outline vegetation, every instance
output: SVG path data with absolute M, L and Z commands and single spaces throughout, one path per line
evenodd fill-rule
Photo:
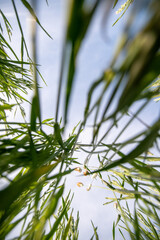
M 105 204 L 114 203 L 119 215 L 113 224 L 113 239 L 116 239 L 116 229 L 118 229 L 123 239 L 126 239 L 126 230 L 129 234 L 127 239 L 146 240 L 160 239 L 160 172 L 159 141 L 160 119 L 157 119 L 149 125 L 142 115 L 146 108 L 154 99 L 159 100 L 160 42 L 160 0 L 144 1 L 139 2 L 129 0 L 119 8 L 116 13 L 121 15 L 114 24 L 121 18 L 132 3 L 133 11 L 126 23 L 125 29 L 118 47 L 108 66 L 99 79 L 93 82 L 88 92 L 88 97 L 84 111 L 84 117 L 80 123 L 79 129 L 75 128 L 68 138 L 64 139 L 63 134 L 67 126 L 67 118 L 70 105 L 70 99 L 73 88 L 77 57 L 97 9 L 105 5 L 104 19 L 107 19 L 108 14 L 116 7 L 119 1 L 87 1 L 83 0 L 71 1 L 69 11 L 63 50 L 55 118 L 42 120 L 40 103 L 37 62 L 36 31 L 37 24 L 50 36 L 43 27 L 36 16 L 36 1 L 20 0 L 31 14 L 34 20 L 32 24 L 32 34 L 33 58 L 30 57 L 19 16 L 15 0 L 11 0 L 21 35 L 21 57 L 17 55 L 7 39 L 11 40 L 12 27 L 4 12 L 0 12 L 3 22 L 0 26 L 1 30 L 0 37 L 0 127 L 0 179 L 4 183 L 0 190 L 0 239 L 6 239 L 9 233 L 17 227 L 20 231 L 11 239 L 78 239 L 79 233 L 78 227 L 79 219 L 79 214 L 73 214 L 71 203 L 73 196 L 71 192 L 64 196 L 65 178 L 81 164 L 74 156 L 75 150 L 86 152 L 86 158 L 83 166 L 88 174 L 99 177 L 104 185 L 113 192 L 114 198 L 108 198 Z M 92 115 L 92 141 L 87 144 L 79 143 L 79 136 L 85 129 L 89 120 Z M 22 102 L 28 101 L 27 94 L 31 89 L 34 94 L 31 104 L 30 122 L 25 121 L 25 113 Z M 16 107 L 20 109 L 24 122 L 8 122 L 8 111 L 14 111 Z M 60 99 L 63 98 L 62 94 L 63 80 L 65 84 L 65 109 L 63 119 L 59 120 Z M 142 8 L 146 17 L 143 26 L 140 30 L 135 30 L 135 26 Z M 124 139 L 123 134 L 133 128 L 136 121 L 141 124 L 140 130 L 135 129 L 129 137 Z M 90 163 L 92 158 L 97 159 L 97 169 L 92 169 Z M 92 222 L 94 233 L 91 239 L 99 239 L 97 229 Z M 45 126 L 50 127 L 50 133 L 45 132 Z M 5 36 L 5 30 L 9 37 Z

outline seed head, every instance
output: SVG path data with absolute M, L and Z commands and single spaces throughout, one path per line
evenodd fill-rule
M 81 187 L 85 185 L 81 182 L 78 182 L 77 185 L 79 187 Z

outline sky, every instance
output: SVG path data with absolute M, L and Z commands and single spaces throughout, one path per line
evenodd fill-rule
M 111 26 L 117 18 L 115 12 L 118 7 L 110 13 L 110 16 L 106 23 L 106 27 L 102 29 L 102 9 L 99 9 L 85 40 L 82 45 L 80 53 L 78 57 L 78 68 L 76 74 L 76 82 L 71 100 L 68 123 L 68 134 L 72 129 L 83 117 L 83 110 L 86 102 L 88 90 L 92 82 L 100 76 L 102 72 L 109 64 L 114 51 L 123 29 L 127 16 L 121 19 L 119 23 L 113 27 Z M 42 0 L 38 7 L 38 16 L 43 26 L 49 33 L 52 36 L 53 40 L 48 37 L 39 27 L 38 30 L 38 41 L 37 45 L 38 53 L 38 64 L 40 64 L 39 69 L 43 76 L 47 84 L 47 86 L 39 79 L 41 87 L 42 85 L 41 93 L 42 119 L 51 118 L 55 116 L 55 110 L 57 93 L 59 76 L 64 35 L 64 31 L 66 20 L 67 0 L 58 0 L 48 1 L 50 6 L 47 6 L 46 1 Z M 67 187 L 66 191 L 70 189 L 74 192 L 73 204 L 74 212 L 80 210 L 80 235 L 79 240 L 90 239 L 93 233 L 93 231 L 90 220 L 92 220 L 95 226 L 98 226 L 99 237 L 101 240 L 106 239 L 111 239 L 112 233 L 112 224 L 113 220 L 116 220 L 117 212 L 112 205 L 102 205 L 106 202 L 105 198 L 112 195 L 98 179 L 94 179 L 92 188 L 89 192 L 85 190 L 92 181 L 91 177 L 80 177 L 78 173 L 75 172 L 67 178 Z M 20 54 L 20 49 L 18 44 L 19 40 L 19 34 L 12 7 L 9 0 L 1 0 L 1 7 L 13 26 L 13 39 L 12 41 L 13 47 L 18 54 Z M 22 23 L 26 39 L 26 40 L 30 49 L 30 16 L 23 7 L 19 1 L 15 1 L 19 9 L 19 13 Z M 82 135 L 81 140 L 88 142 L 91 129 L 88 128 Z M 81 188 L 77 188 L 77 182 L 81 182 L 82 180 L 85 186 Z M 28 120 L 30 111 L 28 105 L 25 105 Z M 153 104 L 152 111 L 156 115 L 157 106 Z M 83 163 L 84 158 L 84 154 L 78 155 L 78 156 Z M 152 122 L 151 114 L 148 118 L 146 122 Z M 62 116 L 63 107 L 61 104 L 61 114 Z M 32 94 L 30 93 L 28 97 L 31 98 Z M 147 114 L 147 108 L 144 114 Z M 121 1 L 122 5 L 125 1 Z

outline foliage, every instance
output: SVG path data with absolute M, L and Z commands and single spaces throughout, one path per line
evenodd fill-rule
M 50 118 L 42 121 L 37 73 L 36 22 L 48 34 L 41 24 L 36 15 L 36 1 L 32 1 L 32 6 L 25 0 L 21 1 L 31 14 L 34 19 L 32 32 L 33 60 L 29 55 L 27 47 L 15 2 L 11 0 L 21 35 L 21 58 L 20 60 L 3 35 L 4 30 L 1 24 L 0 45 L 0 84 L 1 92 L 0 123 L 1 127 L 0 153 L 1 157 L 0 164 L 1 181 L 6 180 L 0 191 L 0 238 L 4 239 L 17 226 L 22 227 L 15 239 L 67 239 L 78 239 L 79 231 L 78 232 L 79 215 L 74 219 L 71 207 L 72 196 L 70 192 L 64 197 L 65 182 L 63 178 L 74 170 L 74 163 L 79 164 L 72 158 L 77 147 L 87 154 L 84 164 L 88 174 L 97 174 L 106 188 L 113 192 L 114 198 L 105 198 L 109 200 L 105 204 L 115 202 L 115 206 L 118 212 L 118 218 L 113 224 L 113 239 L 116 239 L 116 227 L 125 240 L 125 229 L 131 239 L 160 239 L 159 225 L 160 221 L 159 215 L 160 205 L 159 138 L 160 120 L 158 119 L 149 126 L 144 119 L 141 119 L 141 114 L 153 99 L 159 95 L 159 82 L 160 57 L 159 53 L 160 41 L 160 7 L 159 0 L 154 0 L 150 2 L 144 0 L 139 4 L 132 1 L 128 1 L 120 7 L 117 13 L 123 12 L 115 23 L 115 25 L 132 3 L 134 14 L 130 13 L 130 18 L 127 24 L 118 48 L 109 65 L 98 80 L 92 83 L 88 93 L 88 97 L 84 111 L 84 118 L 81 122 L 78 132 L 70 135 L 67 140 L 63 140 L 63 132 L 67 125 L 68 109 L 70 105 L 70 98 L 73 91 L 74 78 L 76 70 L 76 61 L 89 28 L 98 8 L 104 3 L 107 14 L 119 4 L 117 0 L 113 3 L 110 1 L 104 2 L 97 0 L 87 5 L 85 0 L 71 1 L 66 30 L 66 36 L 64 42 L 55 120 Z M 21 103 L 28 100 L 24 96 L 31 88 L 34 93 L 31 105 L 31 122 L 8 122 L 6 112 L 19 105 L 24 118 L 25 116 Z M 85 144 L 77 142 L 81 131 L 85 131 L 90 116 L 92 116 L 92 143 Z M 141 29 L 133 35 L 134 22 L 143 7 L 148 17 Z M 64 98 L 61 94 L 64 80 L 65 82 L 65 96 L 64 127 L 59 119 L 60 98 Z M 123 134 L 137 121 L 141 124 L 141 130 L 135 129 L 133 134 L 127 138 L 123 138 Z M 11 25 L 1 10 L 1 15 L 10 40 L 12 29 Z M 99 165 L 94 172 L 90 165 L 91 158 L 96 158 Z M 92 221 L 94 234 L 90 239 L 99 239 L 97 229 Z M 44 130 L 44 126 L 49 126 L 51 134 L 47 134 Z M 93 95 L 101 85 L 101 92 L 98 92 L 96 100 Z M 26 53 L 28 60 L 23 61 Z
M 71 151 L 74 145 L 76 135 L 72 133 L 67 140 L 63 141 L 61 137 L 62 128 L 51 119 L 41 120 L 39 98 L 39 85 L 37 80 L 36 51 L 35 45 L 36 29 L 33 32 L 33 60 L 30 58 L 27 47 L 15 2 L 12 0 L 13 6 L 22 38 L 21 53 L 21 61 L 1 33 L 1 91 L 3 98 L 1 98 L 1 120 L 0 125 L 4 127 L 1 128 L 0 152 L 1 156 L 0 167 L 1 181 L 5 183 L 1 186 L 0 197 L 1 201 L 0 210 L 0 238 L 4 240 L 12 230 L 18 226 L 20 230 L 14 238 L 19 239 L 50 239 L 53 235 L 58 239 L 78 239 L 78 227 L 79 215 L 75 221 L 70 206 L 72 198 L 71 193 L 64 197 L 64 181 L 62 178 L 73 171 L 71 167 L 75 160 L 71 156 Z M 23 117 L 25 116 L 21 103 L 27 100 L 22 96 L 27 94 L 29 89 L 34 90 L 34 95 L 31 106 L 31 122 L 7 122 L 6 110 L 11 110 L 17 104 L 22 111 Z M 9 37 L 11 37 L 11 26 L 3 12 L 1 12 Z M 22 1 L 34 17 L 35 15 L 33 10 L 27 1 Z M 51 134 L 46 134 L 43 128 L 46 126 L 50 127 Z M 26 53 L 29 61 L 22 60 Z M 12 54 L 12 58 L 6 53 L 10 50 Z M 37 17 L 36 22 L 41 26 Z M 13 97 L 17 103 L 12 102 Z M 36 123 L 38 118 L 40 123 Z M 25 66 L 29 66 L 28 70 Z M 59 209 L 57 213 L 57 206 Z M 3 34 L 2 25 L 1 28 Z M 23 95 L 19 93 L 23 92 Z
M 159 94 L 159 85 L 155 81 L 159 75 L 160 63 L 159 58 L 160 36 L 160 14 L 159 1 L 153 1 L 150 3 L 144 0 L 142 4 L 135 3 L 134 11 L 134 15 L 131 14 L 125 29 L 122 39 L 109 67 L 102 73 L 100 78 L 95 81 L 90 88 L 83 119 L 78 133 L 87 126 L 87 121 L 89 121 L 89 125 L 93 126 L 93 131 L 91 144 L 83 145 L 80 149 L 88 153 L 84 165 L 90 172 L 90 174 L 97 173 L 102 182 L 113 192 L 115 196 L 110 202 L 116 202 L 119 210 L 118 219 L 122 221 L 120 232 L 124 236 L 122 232 L 123 228 L 129 232 L 130 239 L 154 239 L 159 239 L 160 235 L 158 227 L 159 225 L 159 197 L 160 192 L 159 183 L 159 135 L 160 123 L 158 118 L 150 127 L 141 117 L 141 114 L 154 97 Z M 70 53 L 70 62 L 68 68 L 68 74 L 66 80 L 66 97 L 64 119 L 67 119 L 67 108 L 76 70 L 75 64 L 78 53 L 77 49 L 81 45 L 84 38 L 84 33 L 74 34 L 73 19 L 78 14 L 81 9 L 81 15 L 85 15 L 91 18 L 100 1 L 95 1 L 90 11 L 84 13 L 83 3 L 86 1 L 81 1 L 81 8 L 77 6 L 76 2 L 73 2 L 71 15 L 69 19 L 66 36 L 66 40 L 64 46 L 71 44 Z M 134 22 L 138 21 L 137 16 L 143 5 L 148 17 L 143 27 L 133 35 Z M 122 136 L 137 121 L 141 122 L 142 130 L 138 130 L 134 129 L 134 134 L 127 139 Z M 95 159 L 96 154 L 99 162 L 99 167 L 93 172 L 90 168 L 90 162 Z M 116 13 L 124 12 L 130 5 L 132 1 L 126 1 Z M 134 210 L 132 214 L 128 206 L 134 200 Z M 62 73 L 67 62 L 62 58 Z M 149 156 L 150 150 L 158 155 L 157 157 Z M 81 25 L 81 18 L 76 17 L 77 25 Z M 115 228 L 117 224 L 113 224 L 113 237 L 115 240 Z M 127 208 L 120 205 L 126 200 Z M 98 97 L 92 97 L 96 92 Z M 93 123 L 89 120 L 92 115 Z M 108 182 L 104 173 L 107 173 Z M 119 1 L 115 1 L 114 8 L 118 2 Z M 102 90 L 98 92 L 99 85 Z M 150 162 L 155 160 L 157 164 Z

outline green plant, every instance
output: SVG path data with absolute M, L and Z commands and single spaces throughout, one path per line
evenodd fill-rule
M 79 215 L 75 221 L 70 207 L 72 197 L 70 192 L 64 199 L 64 182 L 63 177 L 73 171 L 71 167 L 75 160 L 71 156 L 71 152 L 76 138 L 75 134 L 70 135 L 68 139 L 64 141 L 61 136 L 63 129 L 51 119 L 41 120 L 39 93 L 39 85 L 37 79 L 36 52 L 35 41 L 36 43 L 36 28 L 33 32 L 33 60 L 30 58 L 27 47 L 15 2 L 16 1 L 12 0 L 13 6 L 17 20 L 21 35 L 21 61 L 1 33 L 1 56 L 0 60 L 1 78 L 1 104 L 0 110 L 1 116 L 1 127 L 0 153 L 1 157 L 0 166 L 1 181 L 5 180 L 5 185 L 1 187 L 0 194 L 1 203 L 0 206 L 0 238 L 4 239 L 12 230 L 18 226 L 19 231 L 15 237 L 17 239 L 49 239 L 54 235 L 57 239 L 78 238 L 78 227 Z M 34 96 L 31 105 L 31 122 L 26 122 L 24 109 L 22 107 L 21 102 L 27 101 L 23 95 L 26 95 L 31 88 L 34 92 Z M 25 122 L 8 122 L 6 111 L 11 109 L 16 106 L 20 107 Z M 11 38 L 12 27 L 2 11 L 1 12 L 9 38 Z M 42 27 L 33 10 L 27 1 L 21 1 L 32 14 L 38 24 Z M 50 134 L 46 134 L 43 129 L 46 126 L 50 127 Z M 13 59 L 8 55 L 9 49 L 13 55 Z M 29 61 L 23 61 L 26 53 Z M 1 25 L 1 32 L 4 32 Z M 57 213 L 57 206 L 59 209 Z M 49 229 L 45 226 L 49 226 Z
M 120 231 L 123 237 L 122 228 L 128 231 L 130 239 L 154 239 L 159 239 L 160 235 L 158 227 L 159 221 L 158 215 L 160 206 L 159 183 L 159 137 L 160 123 L 159 118 L 149 126 L 141 117 L 142 113 L 148 105 L 159 93 L 159 85 L 158 81 L 160 65 L 159 57 L 160 37 L 160 26 L 159 1 L 153 1 L 147 4 L 144 0 L 139 9 L 135 2 L 134 16 L 131 15 L 121 41 L 109 67 L 102 73 L 101 77 L 92 84 L 88 93 L 88 98 L 84 112 L 84 118 L 80 126 L 78 136 L 82 128 L 84 130 L 88 120 L 92 116 L 93 121 L 89 120 L 89 125 L 93 126 L 92 141 L 88 144 L 82 145 L 81 149 L 87 153 L 87 156 L 83 166 L 92 174 L 96 172 L 102 181 L 115 195 L 111 202 L 115 201 L 120 212 L 118 216 L 118 222 L 122 220 L 122 225 Z M 81 12 L 81 17 L 86 14 L 90 20 L 101 1 L 95 1 L 90 11 L 86 12 L 83 5 L 86 1 L 81 1 L 79 8 L 78 3 L 73 2 L 72 10 L 67 27 L 66 40 L 64 46 L 71 44 L 70 53 L 70 62 L 68 68 L 68 74 L 66 78 L 66 97 L 64 119 L 67 119 L 67 108 L 76 70 L 75 63 L 77 58 L 79 47 L 84 39 L 84 35 L 87 31 L 88 21 L 84 32 L 78 31 L 76 36 L 74 29 L 75 17 L 77 26 L 81 24 L 81 18 L 77 17 Z M 142 6 L 148 14 L 148 18 L 139 32 L 131 34 L 133 22 L 138 21 L 137 16 Z M 142 130 L 134 129 L 134 133 L 129 137 L 123 137 L 125 133 L 131 129 L 136 121 L 140 122 Z M 99 167 L 93 171 L 89 164 L 96 155 L 99 162 Z M 118 11 L 125 10 L 129 7 L 132 1 L 127 1 Z M 128 206 L 131 201 L 134 203 L 132 214 Z M 62 61 L 62 73 L 65 66 L 66 62 L 64 57 Z M 117 224 L 113 224 L 113 239 L 115 239 L 115 228 Z M 120 205 L 126 200 L 127 209 Z M 98 92 L 97 97 L 92 97 L 96 91 Z M 155 156 L 149 156 L 152 150 Z M 119 1 L 115 1 L 114 8 L 118 2 Z M 101 91 L 96 90 L 101 86 Z M 65 48 L 64 55 L 65 57 L 66 48 Z
M 159 96 L 159 81 L 160 57 L 159 53 L 160 41 L 160 9 L 159 0 L 143 1 L 140 6 L 136 2 L 128 1 L 117 11 L 123 11 L 121 17 L 117 19 L 116 24 L 131 4 L 135 4 L 134 15 L 131 14 L 118 48 L 109 65 L 98 80 L 92 83 L 88 93 L 88 97 L 84 111 L 84 118 L 81 122 L 77 132 L 70 135 L 65 141 L 62 134 L 67 126 L 67 120 L 76 69 L 76 61 L 82 45 L 97 9 L 101 6 L 102 2 L 97 0 L 87 5 L 85 0 L 71 1 L 69 11 L 63 50 L 55 119 L 42 120 L 40 103 L 37 62 L 36 34 L 36 22 L 48 34 L 39 21 L 36 15 L 36 1 L 32 1 L 32 6 L 25 0 L 20 0 L 29 11 L 34 19 L 32 28 L 33 59 L 30 57 L 15 2 L 12 0 L 14 10 L 21 36 L 21 60 L 16 54 L 4 37 L 2 26 L 0 37 L 0 83 L 1 93 L 0 120 L 1 129 L 0 152 L 0 166 L 1 180 L 5 179 L 5 185 L 0 191 L 0 238 L 3 239 L 18 225 L 22 228 L 15 239 L 78 239 L 79 231 L 78 232 L 79 215 L 78 213 L 75 221 L 71 207 L 72 196 L 70 192 L 64 197 L 65 181 L 63 177 L 71 173 L 79 162 L 74 159 L 74 154 L 77 148 L 87 154 L 84 164 L 87 174 L 97 174 L 106 188 L 113 192 L 113 198 L 107 198 L 106 204 L 114 202 L 118 213 L 117 221 L 113 225 L 113 239 L 116 239 L 116 228 L 118 228 L 122 237 L 126 239 L 123 229 L 128 232 L 130 239 L 160 239 L 159 226 L 160 221 L 159 216 L 160 203 L 159 140 L 160 120 L 158 119 L 150 125 L 142 118 L 141 114 L 153 99 Z M 34 94 L 31 104 L 31 113 L 30 122 L 25 121 L 25 114 L 21 104 L 24 101 L 29 101 L 22 95 L 33 89 Z M 138 32 L 132 33 L 132 27 L 142 6 L 148 15 L 144 25 Z M 85 129 L 92 114 L 92 142 L 87 144 L 79 143 L 79 136 Z M 19 106 L 25 122 L 9 122 L 8 123 L 6 111 Z M 62 98 L 62 82 L 65 81 L 65 104 L 63 120 L 59 122 L 60 99 Z M 1 10 L 1 15 L 10 40 L 12 29 L 11 25 Z M 136 121 L 141 124 L 141 130 L 137 129 L 128 137 L 123 135 L 133 127 Z M 96 158 L 99 165 L 94 171 L 90 165 L 91 158 Z M 117 5 L 117 0 L 113 4 L 110 0 L 106 8 L 106 12 L 110 13 L 112 5 L 114 9 Z M 92 221 L 94 234 L 90 239 L 99 239 L 97 229 Z M 100 85 L 102 90 L 98 92 L 97 97 L 92 97 Z M 50 134 L 45 132 L 45 126 L 51 127 Z M 28 61 L 23 60 L 26 53 Z M 12 57 L 9 56 L 8 51 L 12 52 Z

